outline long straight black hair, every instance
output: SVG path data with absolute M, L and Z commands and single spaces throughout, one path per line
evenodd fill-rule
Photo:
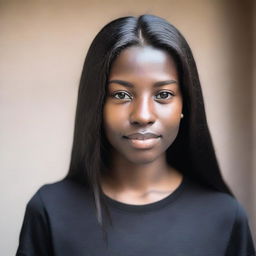
M 104 200 L 99 178 L 105 167 L 109 165 L 109 146 L 102 125 L 102 112 L 105 100 L 107 81 L 111 66 L 113 62 L 123 49 L 136 45 L 148 45 L 167 51 L 176 61 L 183 100 L 183 111 L 184 117 L 181 122 L 178 134 L 174 142 L 167 150 L 166 155 L 168 163 L 185 175 L 204 186 L 214 190 L 223 192 L 233 196 L 232 192 L 223 180 L 216 157 L 206 118 L 204 103 L 197 68 L 190 47 L 179 31 L 172 25 L 162 18 L 151 15 L 144 15 L 137 17 L 122 17 L 111 22 L 102 28 L 93 41 L 88 51 L 83 68 L 79 88 L 75 122 L 74 137 L 70 166 L 67 178 L 86 185 L 93 191 L 98 222 L 102 225 L 103 221 L 102 209 L 106 207 Z

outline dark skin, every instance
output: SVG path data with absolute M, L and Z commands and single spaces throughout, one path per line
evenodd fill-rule
M 112 65 L 108 81 L 108 93 L 103 111 L 103 122 L 107 138 L 112 147 L 111 152 L 111 167 L 107 170 L 108 176 L 101 176 L 101 185 L 104 193 L 115 200 L 125 203 L 132 204 L 146 204 L 158 201 L 167 196 L 179 186 L 182 180 L 182 176 L 180 172 L 167 164 L 166 157 L 166 150 L 172 144 L 176 137 L 178 132 L 181 119 L 182 109 L 182 96 L 179 84 L 177 67 L 172 57 L 166 51 L 147 46 L 132 46 L 122 51 Z M 150 138 L 129 137 L 129 135 L 136 133 L 147 133 L 147 132 L 155 134 Z

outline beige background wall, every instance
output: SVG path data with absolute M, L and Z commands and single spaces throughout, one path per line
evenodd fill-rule
M 147 13 L 155 14 L 165 18 L 178 27 L 187 39 L 193 51 L 197 63 L 202 84 L 209 124 L 217 154 L 226 181 L 232 188 L 240 201 L 247 211 L 252 226 L 256 216 L 256 204 L 254 195 L 256 191 L 256 161 L 253 157 L 256 153 L 256 106 L 253 101 L 256 97 L 256 91 L 252 84 L 256 82 L 256 56 L 253 52 L 253 37 L 256 43 L 255 31 L 253 34 L 253 1 L 215 0 L 175 0 L 143 1 L 133 0 L 124 2 L 109 0 L 105 2 L 88 0 L 78 1 L 0 0 L 0 150 L 0 167 L 1 173 L 0 186 L 1 192 L 0 255 L 14 255 L 18 242 L 18 238 L 26 203 L 41 185 L 58 180 L 65 176 L 68 168 L 70 157 L 77 92 L 81 69 L 88 46 L 100 28 L 109 21 L 120 16 Z M 253 180 L 255 186 L 253 191 Z
M 256 205 L 255 201 L 256 195 L 256 3 L 254 0 L 253 13 L 253 41 L 254 49 L 252 57 L 253 55 L 253 71 L 252 75 L 253 79 L 253 84 L 252 89 L 253 87 L 253 94 L 252 92 L 253 98 L 253 147 L 253 169 L 253 173 L 252 171 L 253 177 L 253 188 L 254 202 L 252 203 L 253 209 L 252 214 L 253 212 L 253 221 L 252 221 L 254 233 L 254 238 L 256 238 Z

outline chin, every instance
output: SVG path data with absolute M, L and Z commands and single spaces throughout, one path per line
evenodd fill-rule
M 133 164 L 143 165 L 145 164 L 149 164 L 157 160 L 160 156 L 155 154 L 143 152 L 144 153 L 139 153 L 132 155 L 126 156 L 127 161 Z

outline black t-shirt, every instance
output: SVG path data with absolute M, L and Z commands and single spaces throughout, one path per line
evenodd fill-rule
M 196 184 L 187 178 L 183 178 L 182 182 L 176 190 L 166 197 L 157 202 L 141 205 L 131 205 L 116 201 L 104 195 L 110 210 L 113 226 L 108 225 L 107 230 L 108 244 L 104 239 L 99 225 L 96 218 L 92 193 L 84 186 L 69 180 L 63 180 L 59 182 L 42 186 L 28 203 L 22 227 L 17 255 L 38 256 L 50 255 L 63 256 L 197 256 L 250 256 L 255 255 L 254 248 L 246 214 L 244 210 L 237 200 L 224 193 L 213 191 Z

